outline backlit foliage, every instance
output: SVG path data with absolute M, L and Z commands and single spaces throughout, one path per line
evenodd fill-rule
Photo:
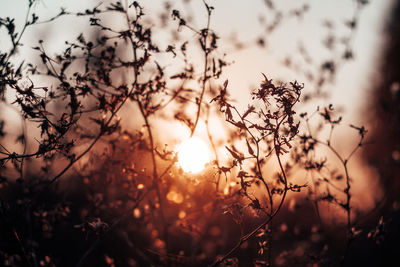
M 346 39 L 343 58 L 321 62 L 314 76 L 309 73 L 307 82 L 318 86 L 303 96 L 308 84 L 297 81 L 276 81 L 266 74 L 260 74 L 260 85 L 251 92 L 251 101 L 242 112 L 230 97 L 230 80 L 220 81 L 225 69 L 230 63 L 219 49 L 220 36 L 210 27 L 214 9 L 209 1 L 202 1 L 206 17 L 203 28 L 195 28 L 183 10 L 173 10 L 170 3 L 165 3 L 165 11 L 159 18 L 146 11 L 137 1 L 121 2 L 115 1 L 76 13 L 63 9 L 53 17 L 43 21 L 34 13 L 36 0 L 29 0 L 25 25 L 16 25 L 12 17 L 0 18 L 0 29 L 8 35 L 9 49 L 2 47 L 0 53 L 0 94 L 2 107 L 17 110 L 20 115 L 21 127 L 8 133 L 8 118 L 0 116 L 0 218 L 1 228 L 0 261 L 3 266 L 242 266 L 344 265 L 353 263 L 354 242 L 368 238 L 379 244 L 384 243 L 385 225 L 383 219 L 375 220 L 379 225 L 365 232 L 357 222 L 358 215 L 352 205 L 352 179 L 349 173 L 349 163 L 353 156 L 365 143 L 367 131 L 363 126 L 350 126 L 360 138 L 349 155 L 342 155 L 332 143 L 332 133 L 342 122 L 331 104 L 310 114 L 295 112 L 301 101 L 310 101 L 324 95 L 324 86 L 332 80 L 340 63 L 352 59 L 351 36 Z M 209 144 L 215 155 L 200 173 L 185 173 L 177 163 L 177 154 L 173 147 L 158 139 L 163 133 L 156 127 L 160 120 L 169 123 L 180 123 L 194 137 L 202 120 L 206 126 Z M 55 54 L 47 52 L 50 45 L 45 39 L 28 41 L 37 62 L 18 61 L 18 52 L 22 46 L 23 34 L 34 25 L 50 24 L 69 16 L 88 19 L 90 31 L 76 34 L 76 40 L 66 40 L 60 52 Z M 279 11 L 272 1 L 264 1 L 274 20 L 261 22 L 267 33 L 276 30 L 283 18 L 302 17 L 309 9 L 308 4 L 286 12 Z M 320 215 L 321 203 L 338 212 L 338 225 L 333 226 Z M 210 119 L 217 120 L 224 125 L 226 136 L 215 136 L 210 129 Z M 356 28 L 359 14 L 366 1 L 355 1 L 357 10 L 348 27 L 352 30 Z M 340 164 L 330 164 L 321 151 L 321 147 L 334 156 Z M 330 31 L 325 45 L 334 51 L 335 38 Z M 171 35 L 171 40 L 155 41 L 162 30 Z M 255 43 L 263 48 L 268 41 L 260 37 Z M 218 152 L 221 148 L 230 156 L 222 160 Z M 327 127 L 330 138 L 320 139 Z M 156 18 L 161 20 L 161 29 L 154 27 Z M 302 175 L 311 178 L 302 182 L 295 178 Z M 300 54 L 307 59 L 307 52 L 303 47 Z M 284 64 L 291 68 L 292 62 L 289 57 Z M 109 18 L 124 22 L 117 26 Z M 194 62 L 194 57 L 201 57 L 201 62 Z M 236 44 L 239 50 L 245 44 Z

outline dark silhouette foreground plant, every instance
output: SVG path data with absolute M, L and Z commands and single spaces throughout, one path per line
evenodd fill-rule
M 366 128 L 351 126 L 360 134 L 360 141 L 348 156 L 344 157 L 331 143 L 332 131 L 341 121 L 333 119 L 331 106 L 309 116 L 305 113 L 297 115 L 294 107 L 300 100 L 304 85 L 296 81 L 287 83 L 273 81 L 265 75 L 260 87 L 252 92 L 252 101 L 244 112 L 235 107 L 228 94 L 228 80 L 221 85 L 219 79 L 228 63 L 218 51 L 218 35 L 210 28 L 213 8 L 203 0 L 206 22 L 204 28 L 196 29 L 181 12 L 166 4 L 163 19 L 171 17 L 172 26 L 182 37 L 169 44 L 154 42 L 155 29 L 145 18 L 152 19 L 138 2 L 113 2 L 77 13 L 70 12 L 65 9 L 46 21 L 41 21 L 33 12 L 34 0 L 28 3 L 26 21 L 18 34 L 12 18 L 0 18 L 0 30 L 5 29 L 10 41 L 10 50 L 0 52 L 0 91 L 2 107 L 12 108 L 21 113 L 22 129 L 16 140 L 23 149 L 15 149 L 11 135 L 6 133 L 7 120 L 0 123 L 0 181 L 1 189 L 0 208 L 1 232 L 0 259 L 4 265 L 49 266 L 150 265 L 183 266 L 252 264 L 259 266 L 276 265 L 290 250 L 292 239 L 278 240 L 293 219 L 288 212 L 287 200 L 290 192 L 296 192 L 306 205 L 313 204 L 316 210 L 296 211 L 320 219 L 319 205 L 323 200 L 346 210 L 346 230 L 346 238 L 336 246 L 347 246 L 342 252 L 328 256 L 317 247 L 329 242 L 327 233 L 319 233 L 326 238 L 315 242 L 307 235 L 293 238 L 307 243 L 304 247 L 309 250 L 293 260 L 293 264 L 310 263 L 338 263 L 341 254 L 343 266 L 350 254 L 350 244 L 360 235 L 351 204 L 351 181 L 348 162 L 364 143 Z M 190 137 L 195 136 L 200 121 L 204 120 L 215 159 L 201 174 L 185 174 L 177 165 L 176 152 L 161 142 L 155 126 L 160 118 L 168 122 L 178 121 L 189 129 Z M 47 52 L 45 40 L 40 40 L 32 46 L 41 63 L 14 63 L 14 58 L 21 45 L 23 33 L 33 25 L 50 23 L 68 16 L 87 17 L 94 34 L 78 34 L 76 41 L 66 41 L 63 53 L 52 55 Z M 341 163 L 344 174 L 322 179 L 323 171 L 329 171 L 326 161 L 317 160 L 317 146 L 325 146 Z M 311 129 L 309 120 L 318 113 L 330 127 L 328 142 L 321 141 Z M 219 118 L 226 121 L 227 137 L 213 136 L 209 118 Z M 140 129 L 130 129 L 123 124 L 124 110 L 140 121 Z M 313 183 L 298 183 L 295 179 L 301 169 L 310 174 Z M 191 61 L 189 50 L 200 53 L 203 60 L 201 65 Z M 125 23 L 117 27 L 106 22 L 110 14 Z M 218 150 L 222 145 L 230 156 L 226 161 L 218 156 Z M 182 67 L 170 68 L 164 57 Z M 267 6 L 279 16 L 271 1 L 266 1 Z M 6 99 L 6 92 L 13 92 L 13 100 Z M 31 133 L 32 125 L 39 129 L 39 134 Z M 303 8 L 295 14 L 300 17 L 308 8 Z M 331 188 L 339 191 L 343 196 L 330 193 Z M 380 228 L 369 235 L 380 236 Z M 189 31 L 191 40 L 182 40 Z M 344 189 L 336 183 L 345 180 Z M 300 123 L 303 119 L 306 126 L 302 131 Z M 333 67 L 323 65 L 332 72 Z M 288 258 L 283 264 L 291 264 Z

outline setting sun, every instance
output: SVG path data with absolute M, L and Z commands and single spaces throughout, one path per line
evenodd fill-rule
M 209 162 L 210 156 L 208 148 L 205 142 L 198 138 L 194 137 L 185 141 L 179 145 L 177 149 L 178 157 L 178 162 L 181 168 L 186 172 L 195 173 L 199 172 L 204 169 L 205 165 Z

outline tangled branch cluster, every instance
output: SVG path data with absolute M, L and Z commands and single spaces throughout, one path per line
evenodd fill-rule
M 146 20 L 152 18 L 138 2 L 123 3 L 116 1 L 77 13 L 70 12 L 63 8 L 52 18 L 41 21 L 34 11 L 35 0 L 30 0 L 25 22 L 20 31 L 12 18 L 0 18 L 0 30 L 5 30 L 11 47 L 0 51 L 0 108 L 16 110 L 20 114 L 21 128 L 15 141 L 8 127 L 9 118 L 0 117 L 0 241 L 0 263 L 6 266 L 187 266 L 252 264 L 256 266 L 286 265 L 307 263 L 328 264 L 339 261 L 330 255 L 324 245 L 329 238 L 329 231 L 323 232 L 324 224 L 319 213 L 320 203 L 325 201 L 346 210 L 346 234 L 339 246 L 346 243 L 346 249 L 337 253 L 348 258 L 350 245 L 360 234 L 351 203 L 351 180 L 348 165 L 350 159 L 364 143 L 366 128 L 353 126 L 361 140 L 348 156 L 344 157 L 332 146 L 331 135 L 342 119 L 333 119 L 333 106 L 309 115 L 304 113 L 297 115 L 295 107 L 300 101 L 304 85 L 296 81 L 288 83 L 276 82 L 266 76 L 259 87 L 251 93 L 252 101 L 243 113 L 229 99 L 227 80 L 221 87 L 219 80 L 228 63 L 218 50 L 219 37 L 211 28 L 210 23 L 214 8 L 203 0 L 207 20 L 203 28 L 198 29 L 180 12 L 167 3 L 160 20 L 175 31 L 170 44 L 156 42 L 154 36 L 158 29 Z M 176 163 L 176 152 L 159 140 L 156 124 L 159 119 L 182 124 L 194 137 L 203 119 L 215 159 L 206 171 L 196 175 L 184 174 Z M 48 52 L 46 40 L 39 40 L 31 47 L 39 60 L 35 63 L 17 62 L 25 30 L 35 25 L 48 24 L 71 16 L 88 20 L 93 35 L 79 33 L 74 40 L 66 41 L 62 52 L 54 55 Z M 304 242 L 303 252 L 290 257 L 293 246 L 288 233 L 297 227 L 288 211 L 303 213 L 286 202 L 289 192 L 299 193 L 305 207 L 315 207 L 317 216 L 309 208 L 305 213 L 320 219 L 316 229 L 311 222 L 303 227 L 313 232 L 308 236 L 296 235 L 295 240 Z M 329 168 L 326 160 L 317 160 L 317 148 L 324 145 L 339 160 L 344 169 L 329 178 L 322 178 Z M 309 122 L 318 113 L 330 128 L 329 141 L 320 141 L 318 133 L 312 132 Z M 217 137 L 210 129 L 210 118 L 225 118 L 228 138 Z M 368 237 L 383 243 L 384 224 L 381 219 L 376 230 L 370 231 Z M 281 16 L 271 1 L 265 1 L 267 8 L 274 11 L 276 19 L 267 28 L 270 32 L 278 26 Z M 300 169 L 316 178 L 300 184 L 295 178 Z M 142 126 L 136 129 L 128 128 L 125 123 L 126 112 Z M 109 14 L 124 21 L 123 25 L 113 26 L 107 21 Z M 308 9 L 307 5 L 288 13 L 301 18 Z M 192 62 L 191 53 L 195 48 L 203 63 Z M 218 151 L 221 146 L 230 154 L 227 160 L 221 159 Z M 189 41 L 179 35 L 185 31 L 190 34 Z M 334 67 L 325 65 L 332 73 Z M 307 127 L 302 131 L 300 121 Z M 173 61 L 178 67 L 169 67 Z M 339 193 L 331 193 L 332 187 Z

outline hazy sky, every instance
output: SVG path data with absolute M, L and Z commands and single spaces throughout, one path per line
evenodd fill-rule
M 278 9 L 288 13 L 290 9 L 303 6 L 304 2 L 311 7 L 302 19 L 291 18 L 283 20 L 282 25 L 272 34 L 264 36 L 267 43 L 267 49 L 260 49 L 255 46 L 236 52 L 230 53 L 227 59 L 235 62 L 224 75 L 230 80 L 230 88 L 238 99 L 248 99 L 249 87 L 256 87 L 261 80 L 261 72 L 265 73 L 270 77 L 289 81 L 297 78 L 301 81 L 302 77 L 295 72 L 283 68 L 281 62 L 285 56 L 296 56 L 299 40 L 309 50 L 312 57 L 318 60 L 325 59 L 328 54 L 321 43 L 326 31 L 321 22 L 327 19 L 334 21 L 337 33 L 341 34 L 344 30 L 343 21 L 350 19 L 355 9 L 353 0 L 307 0 L 299 1 L 282 0 L 276 1 Z M 382 41 L 381 31 L 386 18 L 385 13 L 391 0 L 372 0 L 365 8 L 361 15 L 359 27 L 352 45 L 355 52 L 355 60 L 345 65 L 340 71 L 335 88 L 332 92 L 330 102 L 336 105 L 345 105 L 347 114 L 356 114 L 364 103 L 365 95 L 374 76 L 374 71 L 380 50 L 379 46 Z M 237 0 L 207 1 L 215 7 L 210 26 L 221 36 L 221 43 L 230 43 L 229 38 L 235 32 L 238 39 L 252 43 L 263 32 L 258 19 L 265 14 L 267 22 L 272 20 L 271 15 L 262 0 L 243 1 Z M 45 33 L 52 37 L 51 42 L 62 45 L 65 39 L 76 37 L 76 34 L 84 30 L 78 20 L 70 19 L 60 23 L 57 27 L 49 27 L 44 30 L 31 29 L 25 36 L 25 43 L 32 38 L 42 38 Z M 57 13 L 62 5 L 69 10 L 80 11 L 98 4 L 98 0 L 61 0 L 57 1 L 41 0 L 35 6 L 37 14 L 42 18 L 49 17 Z M 2 7 L 0 11 L 0 16 L 16 17 L 18 23 L 23 23 L 26 11 L 26 0 L 0 0 Z M 194 18 L 193 25 L 198 28 L 204 27 L 206 19 L 206 13 L 202 0 L 193 0 L 186 11 L 193 14 Z M 165 1 L 158 0 L 141 1 L 147 14 L 160 12 Z M 181 9 L 185 8 L 179 1 L 173 1 L 174 8 Z M 0 46 L 4 46 L 5 42 L 0 37 Z M 310 85 L 306 83 L 306 90 L 311 90 Z

